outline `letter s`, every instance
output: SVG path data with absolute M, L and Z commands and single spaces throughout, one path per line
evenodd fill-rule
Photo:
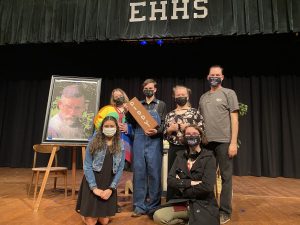
M 202 11 L 202 13 L 201 14 L 195 13 L 194 14 L 194 18 L 203 18 L 207 17 L 208 13 L 208 10 L 206 6 L 199 6 L 199 2 L 200 3 L 204 2 L 202 3 L 207 4 L 208 0 L 195 0 L 194 3 L 194 9 L 198 11 Z

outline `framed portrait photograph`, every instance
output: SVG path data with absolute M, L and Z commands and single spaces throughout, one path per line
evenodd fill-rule
M 101 78 L 72 77 L 66 76 L 52 75 L 49 92 L 48 101 L 43 130 L 42 143 L 87 143 L 92 136 L 94 131 L 94 127 L 93 120 L 98 111 L 100 102 L 101 82 Z

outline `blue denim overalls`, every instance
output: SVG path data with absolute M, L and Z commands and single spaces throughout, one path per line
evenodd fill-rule
M 161 177 L 162 155 L 162 140 L 159 136 L 154 138 L 152 137 L 146 136 L 142 128 L 138 124 L 134 134 L 133 151 L 133 201 L 134 211 L 139 213 L 143 213 L 152 212 L 156 207 L 160 205 L 161 193 Z M 157 122 L 158 124 L 162 123 L 160 117 L 157 111 L 159 100 L 157 102 L 152 110 L 147 110 L 151 115 Z

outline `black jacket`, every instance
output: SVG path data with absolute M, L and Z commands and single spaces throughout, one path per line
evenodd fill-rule
M 177 199 L 171 200 L 168 202 L 178 202 L 179 199 L 188 199 L 189 205 L 189 225 L 219 225 L 219 210 L 217 202 L 215 198 L 214 191 L 214 186 L 216 182 L 216 160 L 212 152 L 205 149 L 202 149 L 198 157 L 189 172 L 187 165 L 187 152 L 178 152 L 177 156 L 168 176 L 168 184 L 169 186 L 178 190 Z M 198 181 L 202 181 L 199 185 L 191 186 L 191 180 Z M 181 179 L 176 178 L 177 174 Z

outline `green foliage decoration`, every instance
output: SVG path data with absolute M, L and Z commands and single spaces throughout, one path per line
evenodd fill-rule
M 248 109 L 248 105 L 247 105 L 243 103 L 239 102 L 239 117 L 243 117 L 243 116 L 247 115 Z M 240 148 L 241 144 L 242 143 L 240 139 L 238 139 L 238 143 L 237 144 L 238 148 Z

